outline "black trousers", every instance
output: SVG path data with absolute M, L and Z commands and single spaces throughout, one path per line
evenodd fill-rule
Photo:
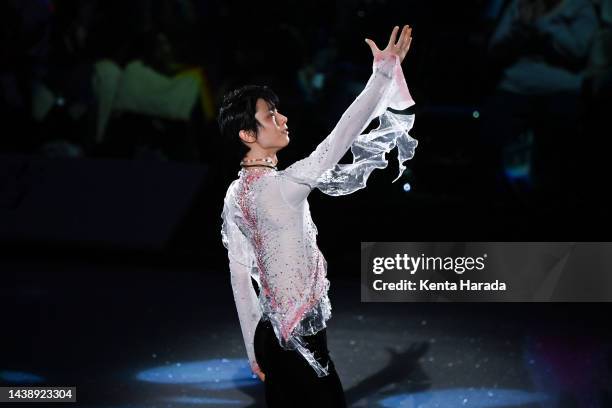
M 265 395 L 268 408 L 287 407 L 343 408 L 347 407 L 342 386 L 334 365 L 329 356 L 327 345 L 326 329 L 321 330 L 317 334 L 304 337 L 307 347 L 323 367 L 329 362 L 329 375 L 319 378 L 313 369 L 297 350 L 285 350 L 281 348 L 270 321 L 260 320 L 255 332 L 254 343 L 257 362 L 265 376 Z

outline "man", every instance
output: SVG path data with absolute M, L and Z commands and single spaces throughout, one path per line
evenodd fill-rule
M 400 65 L 409 49 L 411 41 L 411 28 L 405 25 L 398 40 L 399 27 L 394 28 L 386 48 L 381 51 L 372 40 L 366 39 L 374 56 L 373 72 L 365 88 L 344 114 L 330 135 L 322 141 L 311 155 L 281 171 L 277 170 L 277 153 L 289 143 L 288 118 L 277 111 L 278 98 L 269 88 L 257 86 L 247 86 L 226 95 L 218 118 L 223 135 L 237 140 L 245 151 L 238 179 L 231 183 L 224 201 L 222 237 L 228 252 L 233 290 L 248 357 L 253 370 L 265 384 L 267 406 L 296 406 L 337 407 L 346 406 L 341 384 L 327 350 L 326 322 L 331 316 L 331 307 L 327 294 L 329 282 L 326 278 L 326 262 L 316 243 L 316 227 L 311 219 L 307 197 L 314 187 L 330 195 L 344 195 L 364 187 L 367 179 L 373 169 L 386 167 L 385 153 L 397 145 L 401 176 L 404 161 L 413 156 L 417 142 L 407 134 L 415 118 L 402 112 L 414 104 L 407 87 Z M 380 127 L 367 134 L 359 135 L 376 116 L 380 118 Z M 353 164 L 337 164 L 350 146 L 354 156 Z M 250 279 L 255 280 L 259 289 L 259 297 Z

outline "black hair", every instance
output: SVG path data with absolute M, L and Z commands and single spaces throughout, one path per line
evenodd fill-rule
M 239 136 L 239 130 L 251 131 L 258 135 L 258 126 L 262 126 L 255 117 L 257 100 L 260 98 L 264 100 L 274 109 L 277 107 L 279 102 L 278 97 L 271 89 L 266 86 L 254 85 L 247 85 L 230 92 L 224 96 L 219 112 L 218 118 L 218 122 L 221 133 L 225 141 L 233 145 L 237 145 L 238 154 L 242 157 L 248 151 L 248 147 L 243 143 Z

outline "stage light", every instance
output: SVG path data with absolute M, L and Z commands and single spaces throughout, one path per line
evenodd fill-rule
M 142 371 L 135 376 L 138 380 L 147 382 L 171 384 L 190 384 L 199 389 L 226 389 L 253 386 L 262 382 L 252 372 L 247 359 L 224 359 L 215 359 L 196 362 L 179 362 Z
M 541 393 L 537 393 L 520 390 L 504 389 L 487 389 L 458 388 L 450 389 L 432 390 L 414 393 L 406 393 L 384 398 L 378 403 L 383 407 L 392 408 L 396 407 L 417 408 L 459 407 L 474 408 L 511 407 L 539 403 L 548 399 L 548 395 Z
M 45 381 L 44 378 L 31 373 L 16 371 L 4 370 L 0 370 L 0 379 L 10 383 L 25 384 L 40 383 Z
M 166 398 L 162 400 L 165 402 L 172 402 L 182 404 L 192 404 L 197 405 L 201 404 L 206 405 L 210 404 L 214 406 L 225 405 L 238 405 L 236 404 L 244 405 L 244 402 L 240 400 L 234 400 L 217 398 L 203 397 L 177 397 L 175 398 Z
M 512 180 L 516 180 L 523 179 L 528 180 L 530 177 L 531 169 L 529 163 L 525 163 L 527 164 L 522 164 L 504 168 L 504 173 L 507 179 Z

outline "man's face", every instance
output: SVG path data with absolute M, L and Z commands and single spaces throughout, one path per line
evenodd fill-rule
M 255 116 L 261 125 L 258 130 L 257 143 L 264 149 L 270 149 L 279 150 L 288 145 L 290 139 L 287 124 L 288 118 L 280 113 L 270 105 L 264 99 L 258 98 L 256 105 L 256 112 Z

